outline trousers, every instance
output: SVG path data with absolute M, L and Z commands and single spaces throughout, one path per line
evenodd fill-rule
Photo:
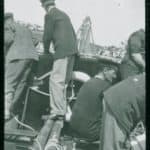
M 27 85 L 27 81 L 30 74 L 32 70 L 32 67 L 34 60 L 28 59 L 24 59 L 26 60 L 15 60 L 10 62 L 5 65 L 5 101 L 11 101 L 12 103 L 16 103 L 20 97 L 22 93 L 23 92 L 26 85 Z
M 66 114 L 67 108 L 66 91 L 67 85 L 71 78 L 73 69 L 75 56 L 73 55 L 72 55 L 64 58 L 58 59 L 54 61 L 52 71 L 51 70 L 51 75 L 49 80 L 49 84 L 50 102 L 51 114 L 59 115 L 64 116 Z

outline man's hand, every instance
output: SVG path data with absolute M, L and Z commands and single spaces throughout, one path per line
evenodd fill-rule
M 50 54 L 50 52 L 48 51 L 44 51 L 44 54 Z

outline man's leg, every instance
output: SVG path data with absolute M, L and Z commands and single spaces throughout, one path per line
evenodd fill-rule
M 8 63 L 6 68 L 5 69 L 5 115 L 6 119 L 10 117 L 10 109 L 12 105 L 12 102 L 14 102 L 14 100 L 16 89 L 17 88 L 19 84 L 22 79 L 23 76 L 24 80 L 23 78 L 24 82 L 27 74 L 29 74 L 26 72 L 30 72 L 30 69 L 29 69 L 31 66 L 32 60 L 15 60 L 15 61 Z
M 56 120 L 54 123 L 53 127 L 51 131 L 50 136 L 45 147 L 45 150 L 52 150 L 50 149 L 54 150 L 57 149 L 61 149 L 61 147 L 59 143 L 60 133 L 61 135 L 61 130 L 63 127 L 63 122 L 60 120 Z
M 124 133 L 119 126 L 118 123 L 115 118 L 112 114 L 106 103 L 104 101 L 104 110 L 102 120 L 102 126 L 100 136 L 100 150 L 125 150 L 125 144 L 127 136 Z
M 53 69 L 51 73 L 49 86 L 50 96 L 50 100 L 51 114 L 53 114 L 63 116 L 66 114 L 67 109 L 66 92 L 66 87 L 70 77 L 72 74 L 73 67 L 74 61 L 74 56 L 68 56 L 70 57 L 66 57 L 55 61 L 54 60 Z
M 25 98 L 25 97 L 27 89 L 29 83 L 32 79 L 31 80 L 32 75 L 31 77 L 32 73 L 32 68 L 34 61 L 35 60 L 26 60 L 26 62 L 28 66 L 22 75 L 22 77 L 16 88 L 14 97 L 13 102 L 13 112 L 18 111 L 18 106 L 21 106 L 18 104 L 22 104 L 21 103 Z M 23 94 L 24 92 L 25 94 Z
M 54 114 L 55 121 L 47 143 L 45 147 L 45 150 L 52 149 L 56 149 L 60 148 L 59 142 L 59 138 L 61 133 L 61 129 L 63 128 L 63 120 L 67 110 L 66 90 L 66 86 L 70 79 L 72 75 L 72 73 L 74 62 L 74 56 L 70 56 L 62 59 L 56 60 L 53 65 L 53 68 L 52 73 L 50 79 L 50 101 L 51 113 L 50 117 L 51 119 Z

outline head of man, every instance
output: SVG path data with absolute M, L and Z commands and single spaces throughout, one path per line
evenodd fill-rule
M 54 7 L 55 5 L 55 0 L 40 0 L 42 6 L 46 11 L 47 12 L 48 11 L 50 7 Z
M 139 69 L 140 73 L 142 70 L 142 73 L 145 69 L 145 61 L 144 57 L 145 51 L 145 33 L 144 29 L 139 29 L 139 30 L 135 32 L 132 34 L 131 35 L 129 38 L 128 43 L 128 47 L 129 55 L 131 59 Z
M 112 83 L 116 82 L 118 75 L 118 70 L 117 66 L 112 65 L 108 64 L 103 64 L 99 66 L 98 70 L 99 70 L 97 74 L 96 73 L 95 77 L 98 78 L 104 79 Z
M 114 83 L 115 82 L 117 77 L 118 69 L 116 66 L 106 66 L 105 68 L 104 66 L 103 72 L 102 72 L 106 80 L 107 80 L 112 83 Z
M 5 23 L 4 21 L 5 25 L 9 25 L 13 24 L 14 20 L 13 13 L 5 13 L 4 19 L 5 17 Z

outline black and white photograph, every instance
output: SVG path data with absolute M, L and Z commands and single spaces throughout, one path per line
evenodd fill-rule
M 146 29 L 145 0 L 4 0 L 4 85 L 4 150 L 146 150 L 146 140 L 145 107 L 146 103 L 145 68 L 145 45 Z

